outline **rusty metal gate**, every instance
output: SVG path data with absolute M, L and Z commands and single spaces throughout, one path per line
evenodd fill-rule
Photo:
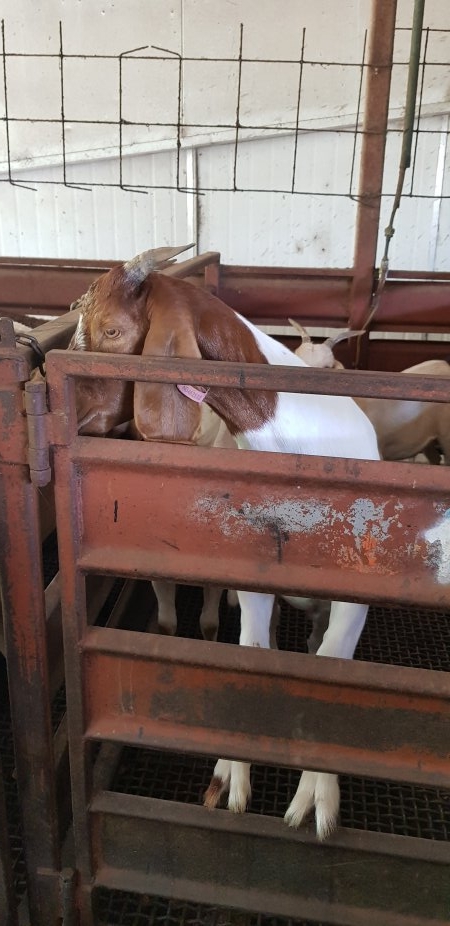
M 450 890 L 450 850 L 446 843 L 342 830 L 322 845 L 308 829 L 294 832 L 275 820 L 245 816 L 109 791 L 105 779 L 93 785 L 93 758 L 98 742 L 146 746 L 302 768 L 347 772 L 436 786 L 449 784 L 449 683 L 444 673 L 248 649 L 91 626 L 87 615 L 86 580 L 90 575 L 107 574 L 131 577 L 175 577 L 181 581 L 373 601 L 450 606 L 450 586 L 440 581 L 438 549 L 425 532 L 439 530 L 450 507 L 450 482 L 447 468 L 207 449 L 77 437 L 73 382 L 79 375 L 238 388 L 245 374 L 246 388 L 432 399 L 448 402 L 448 385 L 436 379 L 365 373 L 342 374 L 338 380 L 329 372 L 251 365 L 243 372 L 242 365 L 122 357 L 119 371 L 114 356 L 53 351 L 46 358 L 50 407 L 48 427 L 53 452 L 61 576 L 76 863 L 79 879 L 77 902 L 83 926 L 93 922 L 92 893 L 99 886 L 211 902 L 260 912 L 338 924 L 443 924 L 448 921 Z M 327 514 L 308 523 L 301 513 L 313 507 Z M 354 530 L 356 509 L 365 527 L 357 539 Z M 297 516 L 285 524 L 282 513 L 289 507 Z

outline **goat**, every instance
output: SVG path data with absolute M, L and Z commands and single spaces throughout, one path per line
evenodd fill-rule
M 320 343 L 313 342 L 310 335 L 302 325 L 289 317 L 288 321 L 302 335 L 302 344 L 295 350 L 295 354 L 303 360 L 309 366 L 321 368 L 338 369 L 344 369 L 343 364 L 334 357 L 333 348 L 341 341 L 363 334 L 363 331 L 354 331 L 346 330 L 339 333 L 333 338 L 330 337 Z
M 405 400 L 354 397 L 354 400 L 371 421 L 376 431 L 380 453 L 384 460 L 399 460 L 412 459 L 423 452 L 430 463 L 439 463 L 442 449 L 445 464 L 450 466 L 450 404 Z M 360 334 L 362 332 L 342 332 L 333 339 L 329 338 L 320 344 L 311 344 L 311 337 L 300 324 L 290 319 L 291 324 L 302 334 L 303 341 L 295 353 L 313 367 L 343 369 L 343 365 L 333 357 L 333 347 L 342 339 Z M 433 375 L 450 377 L 450 364 L 445 360 L 434 359 L 422 362 L 404 370 L 405 374 Z
M 121 381 L 94 379 L 79 379 L 76 383 L 76 399 L 79 434 L 94 436 L 128 436 L 140 439 L 141 435 L 137 432 L 133 420 L 133 384 Z M 91 318 L 95 284 L 86 293 L 72 304 L 70 308 L 80 310 L 80 320 L 67 349 L 106 349 L 114 350 L 116 342 L 111 335 L 104 345 L 95 343 L 95 331 L 85 332 L 83 319 Z M 175 600 L 176 584 L 165 580 L 153 580 L 152 584 L 158 603 L 158 626 L 160 633 L 172 635 L 176 633 L 177 620 Z M 224 423 L 207 405 L 202 410 L 202 422 L 195 440 L 198 445 L 230 448 L 236 446 Z M 203 605 L 200 617 L 200 628 L 204 639 L 213 640 L 217 638 L 219 619 L 218 615 L 222 589 L 214 586 L 204 586 L 203 591 Z M 151 252 L 148 258 L 150 267 L 159 270 L 171 263 L 174 256 L 187 248 L 161 248 Z M 118 348 L 125 352 L 128 345 L 120 344 Z M 229 601 L 233 602 L 229 591 Z
M 89 310 L 81 313 L 72 346 L 96 350 L 140 353 L 144 355 L 303 366 L 307 364 L 211 294 L 184 281 L 152 272 L 153 266 L 147 252 L 100 277 L 91 288 Z M 240 449 L 338 456 L 350 458 L 379 460 L 375 431 L 368 418 L 350 397 L 277 393 L 268 390 L 224 389 L 213 385 L 200 402 L 188 397 L 175 385 L 137 382 L 134 388 L 133 410 L 136 427 L 143 439 L 192 442 L 200 430 L 205 403 L 222 418 Z M 315 807 L 318 837 L 324 839 L 336 824 L 339 806 L 338 777 L 333 774 L 304 770 L 296 793 L 284 817 L 291 826 L 299 826 L 311 808 Z M 351 659 L 365 622 L 368 608 L 366 604 L 334 601 L 331 606 L 329 625 L 317 654 Z M 238 595 L 241 611 L 241 645 L 269 647 L 274 595 L 239 590 Z M 222 793 L 229 791 L 228 807 L 235 811 L 244 811 L 250 796 L 249 764 L 219 760 L 205 798 L 206 806 L 216 806 Z
M 440 463 L 440 451 L 442 451 L 445 465 L 450 465 L 450 404 L 431 402 L 369 398 L 356 398 L 355 401 L 370 419 L 377 433 L 380 453 L 383 458 L 389 460 L 401 460 L 414 457 L 423 452 L 431 463 Z M 404 370 L 405 374 L 432 375 L 450 377 L 450 364 L 445 360 L 434 359 L 422 362 Z

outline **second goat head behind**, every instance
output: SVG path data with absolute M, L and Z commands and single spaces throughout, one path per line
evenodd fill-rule
M 347 330 L 340 332 L 332 338 L 328 337 L 323 342 L 319 343 L 313 342 L 311 336 L 301 324 L 293 319 L 289 318 L 289 323 L 302 335 L 302 344 L 295 350 L 295 354 L 305 361 L 309 366 L 325 369 L 344 369 L 344 365 L 335 358 L 333 351 L 335 346 L 342 341 L 357 336 L 362 335 L 364 331 L 355 331 Z

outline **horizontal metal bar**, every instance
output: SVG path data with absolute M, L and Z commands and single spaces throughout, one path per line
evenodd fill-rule
M 450 605 L 450 586 L 440 572 L 445 566 L 446 512 L 450 507 L 450 490 L 448 468 L 294 455 L 205 449 L 160 443 L 105 441 L 100 438 L 78 438 L 71 449 L 75 507 L 79 529 L 77 565 L 84 571 L 140 577 L 173 577 L 180 581 L 330 598 L 445 607 Z M 54 450 L 55 462 L 68 453 L 59 447 Z M 439 532 L 427 538 L 427 530 Z
M 442 673 L 305 656 L 296 654 L 178 639 L 97 628 L 87 632 L 82 644 L 86 710 L 85 733 L 89 738 L 249 760 L 296 768 L 310 768 L 402 780 L 435 786 L 448 786 L 450 727 L 450 694 L 448 680 Z
M 292 831 L 280 821 L 257 815 L 235 816 L 224 811 L 207 811 L 203 808 L 134 796 L 105 792 L 96 796 L 91 805 L 95 867 L 94 885 L 179 898 L 192 901 L 230 906 L 270 915 L 312 919 L 342 926 L 443 926 L 447 921 L 449 847 L 443 843 L 356 831 L 339 831 L 324 844 L 319 844 L 310 831 Z
M 285 324 L 288 317 L 296 317 L 306 325 L 350 326 L 351 291 L 353 271 L 306 268 L 276 268 L 228 266 L 221 265 L 221 298 L 229 305 L 246 316 L 264 323 Z M 450 273 L 430 274 L 418 271 L 392 271 L 389 275 L 377 315 L 371 327 L 375 330 L 384 330 L 387 325 L 396 330 L 431 330 L 448 331 L 448 313 Z M 370 273 L 374 272 L 372 261 Z
M 345 326 L 349 324 L 350 296 L 353 271 L 348 269 L 256 267 L 233 265 L 221 265 L 221 299 L 247 317 L 264 322 L 285 323 L 288 317 L 298 316 L 304 324 Z M 0 258 L 0 301 L 9 311 L 15 307 L 24 312 L 54 311 L 60 315 L 102 273 L 117 265 L 118 261 L 64 261 Z M 386 323 L 397 330 L 448 330 L 448 294 L 450 275 L 443 273 L 431 274 L 419 271 L 391 271 L 373 329 L 385 329 Z M 164 271 L 172 276 L 196 276 L 208 260 L 217 260 L 214 251 L 176 264 Z
M 99 275 L 118 265 L 120 261 L 72 261 L 66 260 L 56 261 L 13 259 L 9 258 L 0 260 L 0 306 L 11 308 L 15 306 L 24 306 L 31 315 L 34 307 L 43 307 L 50 312 L 54 309 L 67 311 L 70 304 L 82 294 Z M 173 276 L 187 276 L 198 273 L 205 266 L 219 258 L 217 252 L 206 253 L 177 263 L 163 272 Z
M 377 396 L 385 398 L 449 402 L 449 378 L 441 376 L 421 376 L 398 373 L 386 373 L 362 371 L 335 371 L 318 369 L 309 367 L 262 364 L 246 364 L 231 362 L 120 355 L 120 365 L 118 361 L 118 355 L 94 352 L 75 352 L 51 351 L 47 357 L 47 376 L 50 384 L 55 387 L 66 377 L 106 378 L 120 380 L 134 380 L 142 382 L 182 383 L 220 388 L 261 389 L 299 393 L 358 396 Z

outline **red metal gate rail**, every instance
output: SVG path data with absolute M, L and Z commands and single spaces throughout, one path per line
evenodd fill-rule
M 450 685 L 441 673 L 320 659 L 90 628 L 87 624 L 85 582 L 90 573 L 177 577 L 183 581 L 312 593 L 318 596 L 450 606 L 450 585 L 439 581 L 439 556 L 424 534 L 445 520 L 450 504 L 450 480 L 447 468 L 232 451 L 78 437 L 73 390 L 76 376 L 99 376 L 165 382 L 312 392 L 418 397 L 448 402 L 448 382 L 356 373 L 342 376 L 295 368 L 122 358 L 119 372 L 114 356 L 54 352 L 47 357 L 50 415 L 60 547 L 75 835 L 80 882 L 79 901 L 83 926 L 92 923 L 91 891 L 101 885 L 210 902 L 219 884 L 221 902 L 263 912 L 322 919 L 330 923 L 411 926 L 446 923 L 449 911 L 450 851 L 448 845 L 358 832 L 339 832 L 327 845 L 319 846 L 310 832 L 291 833 L 280 821 L 250 818 L 236 820 L 224 813 L 92 790 L 91 771 L 92 743 L 103 740 L 279 764 L 370 775 L 435 785 L 449 783 Z

